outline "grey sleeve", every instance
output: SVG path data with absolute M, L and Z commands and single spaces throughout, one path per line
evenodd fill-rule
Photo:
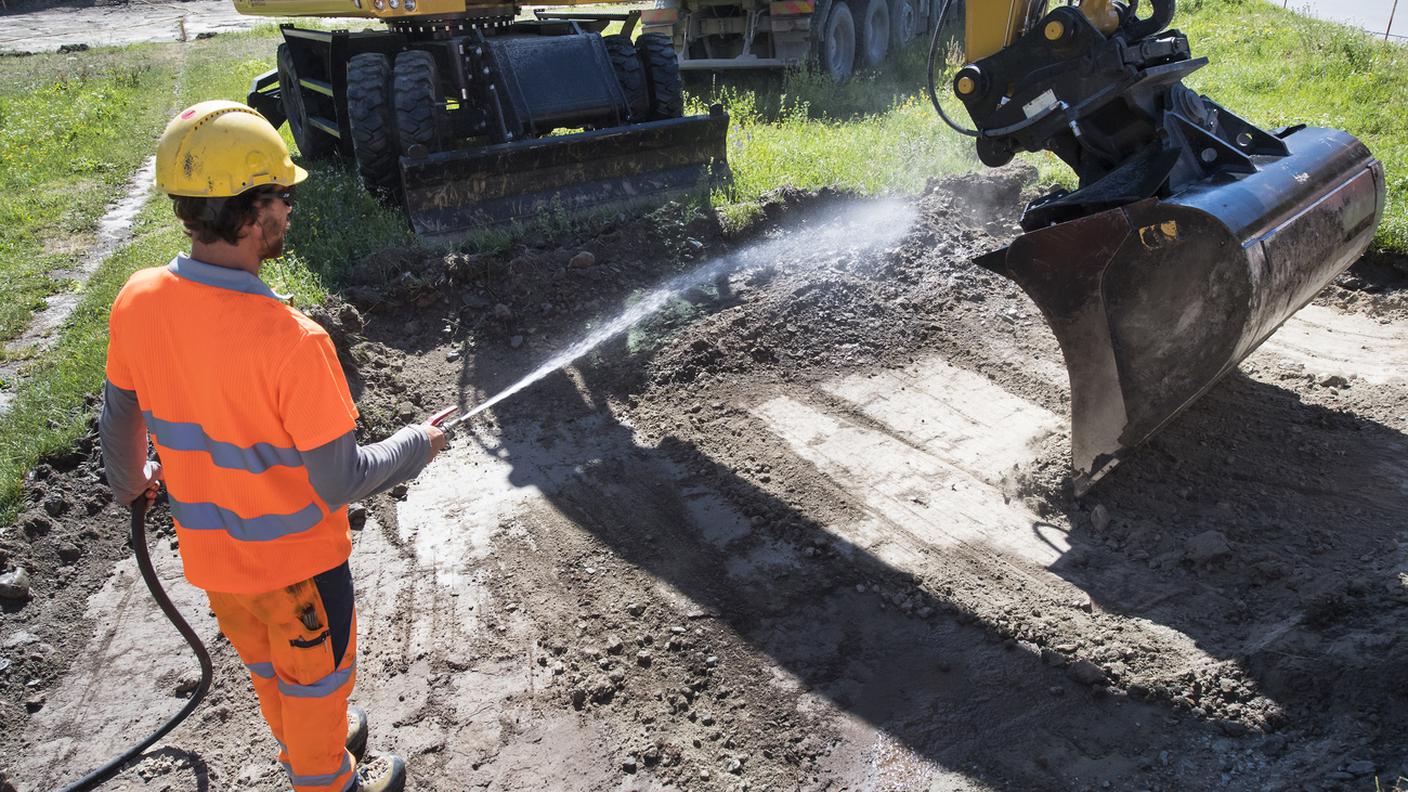
M 430 454 L 429 437 L 419 428 L 408 425 L 383 441 L 359 448 L 351 431 L 322 446 L 301 454 L 311 483 L 316 493 L 332 510 L 418 476 L 428 462 Z
M 123 505 L 129 504 L 143 493 L 149 480 L 154 463 L 149 463 L 147 457 L 147 429 L 135 392 L 119 388 L 105 381 L 103 405 L 99 423 L 100 439 L 105 470 L 109 485 L 116 499 Z

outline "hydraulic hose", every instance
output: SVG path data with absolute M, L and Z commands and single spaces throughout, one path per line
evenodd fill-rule
M 131 504 L 131 542 L 143 578 L 162 611 L 181 634 L 196 655 L 201 667 L 201 678 L 191 697 L 180 711 L 144 739 L 82 778 L 63 788 L 60 792 L 79 792 L 93 789 L 112 777 L 191 714 L 209 690 L 213 673 L 212 661 L 206 648 L 194 631 L 181 615 L 164 591 L 151 563 L 144 526 L 146 499 L 145 494 Z

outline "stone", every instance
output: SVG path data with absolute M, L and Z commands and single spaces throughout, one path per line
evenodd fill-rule
M 649 667 L 653 660 L 652 654 L 650 652 L 642 650 L 637 653 L 636 658 L 636 663 L 642 667 Z
M 364 326 L 364 321 L 359 311 L 352 304 L 344 303 L 338 308 L 338 320 L 347 329 L 353 331 L 360 331 Z
M 348 510 L 348 519 L 350 530 L 362 530 L 368 518 L 368 511 L 365 506 L 359 503 L 354 503 L 349 505 Z
M 624 649 L 624 643 L 618 636 L 612 635 L 607 638 L 606 648 L 607 652 L 614 655 L 621 654 Z
M 732 774 L 741 774 L 743 765 L 739 759 L 735 758 L 731 758 L 726 764 L 726 771 Z
M 404 500 L 408 493 L 408 487 L 405 483 L 395 485 L 390 492 L 393 498 L 400 500 Z
M 25 704 L 26 711 L 32 714 L 42 710 L 47 700 L 45 693 L 37 693 L 26 699 Z
M 511 308 L 505 304 L 499 303 L 494 306 L 493 311 L 493 317 L 501 321 L 507 321 L 513 318 L 514 314 Z
M 82 554 L 82 549 L 77 545 L 68 541 L 63 541 L 58 544 L 57 551 L 61 561 L 65 564 L 72 564 L 78 560 Z
M 637 759 L 633 756 L 629 755 L 622 761 L 622 769 L 625 773 L 632 774 L 637 771 Z
M 645 609 L 644 604 L 638 603 L 632 603 L 627 606 L 627 611 L 631 616 L 638 617 L 644 613 Z
M 415 417 L 417 410 L 414 404 L 407 400 L 400 402 L 397 406 L 397 417 L 401 420 L 409 420 Z
M 24 568 L 17 568 L 0 576 L 0 599 L 15 601 L 27 601 L 32 598 L 30 576 Z
M 45 535 L 49 533 L 53 526 L 52 522 L 43 514 L 35 513 L 30 513 L 21 519 L 20 524 L 22 529 L 27 537 L 32 538 Z
M 1090 511 L 1090 520 L 1093 531 L 1097 533 L 1102 533 L 1110 526 L 1111 518 L 1106 507 L 1102 504 L 1098 504 Z
M 522 335 L 513 335 L 510 339 L 509 343 L 511 348 L 516 349 L 521 347 L 524 343 L 524 339 Z
M 1184 551 L 1188 560 L 1198 563 L 1206 563 L 1231 554 L 1231 546 L 1224 534 L 1216 530 L 1209 530 L 1188 539 L 1185 543 Z
M 446 358 L 447 362 L 454 362 L 460 359 L 462 353 L 458 350 L 451 350 L 447 353 Z
M 568 262 L 569 266 L 575 269 L 584 269 L 593 266 L 596 262 L 595 255 L 587 251 L 581 251 L 570 258 Z
M 1069 672 L 1072 678 L 1079 682 L 1088 686 L 1104 685 L 1107 680 L 1104 671 L 1098 666 L 1088 660 L 1081 659 L 1074 662 L 1069 666 Z
M 43 500 L 42 505 L 45 511 L 52 517 L 57 518 L 66 513 L 69 509 L 70 505 L 67 499 L 61 493 L 52 493 Z
M 1349 382 L 1345 377 L 1338 375 L 1332 375 L 1322 378 L 1319 384 L 1323 387 L 1343 389 L 1349 387 Z

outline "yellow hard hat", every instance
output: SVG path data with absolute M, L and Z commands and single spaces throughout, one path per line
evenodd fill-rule
M 308 172 L 293 163 L 283 138 L 266 119 L 248 106 L 231 101 L 213 100 L 199 103 L 180 113 L 168 124 L 158 143 L 156 159 L 156 187 L 169 195 L 196 197 L 231 197 L 257 186 L 269 184 L 292 186 L 304 180 Z

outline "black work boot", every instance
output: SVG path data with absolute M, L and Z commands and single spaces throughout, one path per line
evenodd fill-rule
M 347 710 L 347 716 L 348 726 L 345 747 L 354 757 L 360 763 L 366 751 L 368 730 L 368 720 L 366 712 L 359 707 L 349 706 Z
M 405 789 L 406 776 L 404 759 L 393 754 L 372 754 L 365 763 L 359 763 L 356 769 L 356 782 L 352 788 L 352 792 L 401 792 Z

